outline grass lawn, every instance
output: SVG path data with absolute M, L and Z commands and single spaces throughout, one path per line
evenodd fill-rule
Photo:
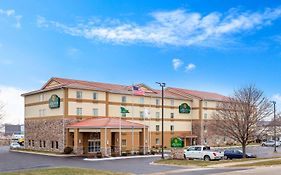
M 211 165 L 222 164 L 226 163 L 243 162 L 247 161 L 260 160 L 259 158 L 254 158 L 256 159 L 238 159 L 228 160 L 212 161 L 194 160 L 175 160 L 171 159 L 159 160 L 155 161 L 155 163 L 164 164 L 173 165 L 190 166 L 194 166 L 205 167 Z
M 280 159 L 278 160 L 271 160 L 259 162 L 253 163 L 248 163 L 239 165 L 235 165 L 231 167 L 242 167 L 257 166 L 266 166 L 277 165 L 281 165 L 281 161 Z
M 0 175 L 120 175 L 125 173 L 115 173 L 108 171 L 103 171 L 91 169 L 77 168 L 59 167 L 61 168 L 46 168 L 42 169 L 28 170 L 13 172 L 4 173 L 0 173 Z

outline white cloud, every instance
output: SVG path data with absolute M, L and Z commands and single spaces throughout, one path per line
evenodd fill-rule
M 24 123 L 24 99 L 20 95 L 25 92 L 24 90 L 17 88 L 13 87 L 5 86 L 0 85 L 0 102 L 4 104 L 5 105 L 4 110 L 5 115 L 4 118 L 4 123 L 7 123 L 20 124 Z
M 66 53 L 67 51 L 67 55 L 72 56 L 78 55 L 77 54 L 81 51 L 79 49 L 75 48 L 71 48 L 67 49 Z
M 174 70 L 176 70 L 183 64 L 182 60 L 178 59 L 176 59 L 176 58 L 172 60 L 172 62 Z
M 185 67 L 185 71 L 191 71 L 195 69 L 196 67 L 196 65 L 195 65 L 191 63 L 189 64 Z
M 38 27 L 46 27 L 55 28 L 64 33 L 74 36 L 83 37 L 87 39 L 105 41 L 119 44 L 128 43 L 134 43 L 138 42 L 147 43 L 158 45 L 164 45 L 185 46 L 198 45 L 202 46 L 215 47 L 236 33 L 258 29 L 270 24 L 275 20 L 281 16 L 281 7 L 272 9 L 268 8 L 262 12 L 241 12 L 235 9 L 232 9 L 225 13 L 214 12 L 204 15 L 197 12 L 188 12 L 184 10 L 164 11 L 154 12 L 150 14 L 152 18 L 150 21 L 145 24 L 141 25 L 134 22 L 127 22 L 123 23 L 118 20 L 91 20 L 84 24 L 76 24 L 68 25 L 56 21 L 46 20 L 44 17 L 38 16 L 37 21 Z
M 21 20 L 22 16 L 21 15 L 17 15 L 14 9 L 10 9 L 6 10 L 0 9 L 0 17 L 2 16 L 10 18 L 12 18 L 16 21 L 15 22 L 14 26 L 17 28 L 21 28 Z

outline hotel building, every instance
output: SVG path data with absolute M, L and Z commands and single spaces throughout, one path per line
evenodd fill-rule
M 131 86 L 68 79 L 60 78 L 51 78 L 41 89 L 23 94 L 25 109 L 25 145 L 27 149 L 40 150 L 58 152 L 63 152 L 65 147 L 72 147 L 74 151 L 77 155 L 100 152 L 105 156 L 109 156 L 114 153 L 127 152 L 141 152 L 146 153 L 152 148 L 156 148 L 161 146 L 161 90 L 153 89 L 143 84 L 136 85 L 144 92 L 144 95 L 134 95 L 133 91 Z M 207 144 L 211 145 L 218 141 L 208 135 L 210 128 L 207 127 L 208 120 L 211 119 L 212 113 L 216 111 L 218 102 L 222 100 L 224 96 L 214 93 L 167 87 L 164 91 L 164 147 L 171 148 L 171 139 L 176 137 L 181 138 L 184 142 L 184 146 L 188 146 L 194 144 Z M 183 104 L 191 110 L 184 113 L 180 113 L 179 107 Z M 128 113 L 121 113 L 121 108 L 128 110 Z

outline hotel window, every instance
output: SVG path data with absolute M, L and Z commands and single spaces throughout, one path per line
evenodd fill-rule
M 43 146 L 45 149 L 46 145 L 46 141 L 43 141 Z
M 99 109 L 95 108 L 93 110 L 93 116 L 98 116 L 98 110 Z
M 160 99 L 156 99 L 156 105 L 160 105 Z
M 126 96 L 122 96 L 121 101 L 123 102 L 121 103 L 126 103 L 127 99 L 126 101 Z
M 140 100 L 140 104 L 144 104 L 144 97 L 140 97 L 139 102 Z
M 160 130 L 160 126 L 158 125 L 156 125 L 156 131 L 159 131 Z
M 174 113 L 170 113 L 170 118 L 174 118 Z
M 30 147 L 31 145 L 31 140 L 28 140 L 28 143 Z
M 203 128 L 203 129 L 206 133 L 207 130 L 206 125 L 204 125 Z
M 140 117 L 143 118 L 144 118 L 144 111 L 140 111 Z
M 51 141 L 51 148 L 54 148 L 54 141 Z
M 127 145 L 126 140 L 127 139 L 122 139 L 122 143 L 121 141 L 122 145 L 122 146 L 126 146 Z
M 156 145 L 160 145 L 160 139 L 158 138 L 156 138 Z
M 208 115 L 207 113 L 204 113 L 204 119 L 207 119 Z
M 98 93 L 94 92 L 93 95 L 93 99 L 96 100 L 98 99 Z
M 42 147 L 42 141 L 40 139 L 39 146 L 40 147 Z
M 34 148 L 35 145 L 34 140 L 32 140 L 32 145 Z
M 45 116 L 46 110 L 47 109 L 39 109 L 39 116 Z
M 171 99 L 171 106 L 174 106 L 174 99 Z
M 56 141 L 56 148 L 57 150 L 59 146 L 58 145 L 58 141 Z
M 82 108 L 76 108 L 76 115 L 82 115 Z
M 207 140 L 208 139 L 204 138 L 204 144 L 207 144 Z
M 40 94 L 39 96 L 39 100 L 40 102 L 44 101 L 44 94 Z
M 76 98 L 78 99 L 82 99 L 82 91 L 76 91 Z
M 156 118 L 160 118 L 160 112 L 156 112 Z
M 170 125 L 170 131 L 173 132 L 174 132 L 174 125 Z
M 205 107 L 207 107 L 207 101 L 205 101 L 204 104 Z

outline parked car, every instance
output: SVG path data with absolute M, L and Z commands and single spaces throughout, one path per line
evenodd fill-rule
M 11 143 L 10 145 L 10 149 L 14 149 L 21 148 L 20 144 L 18 143 Z
M 261 146 L 274 146 L 275 142 L 274 140 L 267 140 L 269 141 L 262 142 Z M 276 141 L 276 145 L 277 147 L 281 145 L 280 141 Z
M 225 150 L 224 153 L 224 157 L 227 159 L 238 159 L 243 158 L 243 152 L 241 150 L 237 149 L 227 149 L 229 150 Z M 246 158 L 256 158 L 257 156 L 250 153 L 246 153 Z
M 199 146 L 191 146 L 184 150 L 184 155 L 185 159 L 202 159 L 206 161 L 215 160 L 219 160 L 223 158 L 224 157 L 224 153 L 222 152 L 218 152 L 212 151 L 211 152 L 210 147 L 206 146 L 197 145 Z

